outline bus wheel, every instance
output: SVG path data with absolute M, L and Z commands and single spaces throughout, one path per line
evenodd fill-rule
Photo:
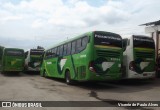
M 70 75 L 70 71 L 66 71 L 65 76 L 65 81 L 68 85 L 72 84 L 71 78 Z

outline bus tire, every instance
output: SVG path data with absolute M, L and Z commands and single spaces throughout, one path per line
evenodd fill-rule
M 70 71 L 68 69 L 65 73 L 65 80 L 66 84 L 71 85 L 72 83 L 70 75 Z

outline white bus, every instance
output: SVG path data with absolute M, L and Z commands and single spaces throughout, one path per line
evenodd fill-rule
M 40 67 L 42 59 L 43 53 L 44 53 L 44 49 L 31 49 L 25 52 L 25 71 L 40 71 Z
M 155 44 L 153 39 L 149 37 L 140 35 L 133 35 L 128 39 L 123 39 L 123 67 L 122 72 L 123 70 L 122 77 L 124 79 L 129 79 L 127 78 L 134 79 L 150 78 L 154 78 L 155 76 Z

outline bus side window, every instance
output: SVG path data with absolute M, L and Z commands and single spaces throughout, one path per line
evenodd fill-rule
M 67 44 L 64 44 L 64 48 L 63 55 L 64 57 L 67 53 Z
M 72 43 L 71 54 L 74 54 L 76 49 L 76 41 L 73 41 Z
M 61 45 L 60 47 L 60 51 L 59 54 L 60 52 L 59 56 L 63 56 L 63 45 Z
M 81 50 L 82 44 L 81 39 L 79 39 L 77 40 L 76 49 L 76 53 L 79 53 Z
M 54 48 L 53 55 L 53 57 L 56 57 L 56 54 L 57 48 Z
M 49 50 L 48 55 L 49 59 L 52 55 L 52 50 Z
M 48 56 L 50 59 L 51 55 L 51 48 L 48 53 Z
M 59 56 L 59 53 L 60 47 L 57 47 L 56 56 Z
M 83 37 L 82 40 L 82 50 L 85 49 L 88 43 L 88 37 L 86 36 L 87 37 Z
M 67 55 L 70 55 L 71 51 L 71 43 L 70 41 L 67 45 Z
M 51 48 L 51 57 L 54 57 L 54 49 L 55 51 L 54 47 L 52 50 Z

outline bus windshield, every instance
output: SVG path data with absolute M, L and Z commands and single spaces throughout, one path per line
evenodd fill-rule
M 95 32 L 94 35 L 94 44 L 97 45 L 109 46 L 118 47 L 122 48 L 122 40 L 121 36 L 120 36 L 117 34 L 115 34 L 107 32 Z
M 24 52 L 20 50 L 6 50 L 5 53 L 5 55 L 10 56 L 23 56 L 24 54 Z
M 42 51 L 38 50 L 33 50 L 35 51 L 31 50 L 30 55 L 41 55 L 45 52 L 41 50 Z
M 150 48 L 155 49 L 155 47 L 153 39 L 148 37 L 142 36 L 133 36 L 133 46 L 136 47 L 146 48 Z

